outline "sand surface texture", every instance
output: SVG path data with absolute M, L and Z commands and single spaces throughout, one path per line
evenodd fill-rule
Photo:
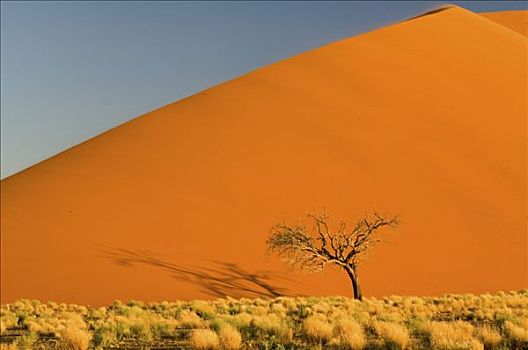
M 284 220 L 294 221 L 308 213 L 325 209 L 333 217 L 354 221 L 373 210 L 401 215 L 400 230 L 383 232 L 387 242 L 376 246 L 362 265 L 360 277 L 365 296 L 400 294 L 432 295 L 451 292 L 480 292 L 515 289 L 527 287 L 526 148 L 527 39 L 518 32 L 527 12 L 479 14 L 453 7 L 318 48 L 260 69 L 154 111 L 122 125 L 2 181 L 1 201 L 1 303 L 23 298 L 94 304 L 108 303 L 115 299 L 158 300 L 213 298 L 218 296 L 351 295 L 350 284 L 344 272 L 331 269 L 322 274 L 287 272 L 279 258 L 266 256 L 265 242 L 270 226 Z

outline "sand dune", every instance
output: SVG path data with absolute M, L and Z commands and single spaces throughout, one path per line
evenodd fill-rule
M 387 232 L 387 242 L 376 247 L 362 267 L 360 277 L 366 295 L 412 294 L 427 295 L 454 292 L 479 292 L 516 289 L 527 286 L 526 161 L 526 80 L 527 39 L 504 26 L 502 14 L 486 14 L 501 25 L 456 6 L 445 10 L 334 43 L 263 68 L 144 115 L 2 181 L 2 265 L 2 303 L 22 297 L 95 304 L 132 299 L 148 300 L 210 298 L 223 293 L 234 295 L 351 295 L 346 274 L 332 270 L 321 274 L 287 273 L 278 258 L 266 256 L 264 243 L 270 226 L 285 219 L 293 220 L 325 206 L 332 216 L 353 220 L 374 209 L 399 214 L 402 222 L 398 233 Z
M 517 32 L 525 36 L 528 36 L 528 11 L 503 11 L 501 12 L 493 12 L 481 13 L 481 15 L 500 24 Z

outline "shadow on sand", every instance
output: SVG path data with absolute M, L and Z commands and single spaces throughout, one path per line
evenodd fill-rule
M 142 264 L 161 269 L 167 272 L 175 279 L 194 284 L 200 287 L 201 291 L 210 296 L 215 297 L 231 297 L 235 298 L 252 297 L 268 297 L 272 298 L 282 296 L 293 296 L 288 293 L 287 288 L 278 286 L 276 281 L 294 281 L 267 271 L 262 271 L 250 272 L 233 263 L 226 262 L 212 261 L 209 267 L 185 266 L 175 264 L 157 257 L 150 253 L 141 251 L 124 249 L 108 249 L 106 248 L 101 251 L 101 255 L 112 260 L 115 264 L 129 268 Z
M 452 8 L 456 6 L 450 5 L 444 5 L 437 8 L 423 13 L 413 17 L 407 19 L 401 22 L 405 22 L 428 16 L 436 14 Z

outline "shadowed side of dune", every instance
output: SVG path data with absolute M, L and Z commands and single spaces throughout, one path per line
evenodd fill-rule
M 525 36 L 528 36 L 528 11 L 502 11 L 500 12 L 493 12 L 481 13 L 479 14 L 489 19 L 516 32 Z
M 427 11 L 419 15 L 412 17 L 408 19 L 404 20 L 404 22 L 409 21 L 415 20 L 416 19 L 421 18 L 432 15 L 437 14 L 444 11 L 451 9 L 449 8 L 453 8 L 456 6 L 450 5 L 444 5 L 429 11 Z

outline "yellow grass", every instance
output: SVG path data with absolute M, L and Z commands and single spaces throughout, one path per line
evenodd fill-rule
M 242 338 L 240 334 L 236 328 L 228 325 L 222 328 L 219 332 L 219 337 L 222 348 L 230 350 L 235 350 L 240 348 L 242 344 Z
M 466 348 L 469 349 L 479 349 L 483 348 L 478 341 L 473 337 L 474 327 L 469 323 L 460 321 L 450 322 L 436 322 L 432 321 L 426 327 L 427 331 L 429 332 L 432 346 L 439 349 L 453 350 Z
M 365 335 L 362 326 L 354 320 L 348 318 L 346 319 L 342 319 L 337 322 L 336 328 L 336 332 L 340 338 L 340 343 L 346 347 L 348 347 L 353 350 L 363 349 L 367 343 Z
M 219 343 L 219 339 L 217 335 L 214 331 L 206 329 L 196 329 L 191 334 L 191 344 L 194 348 L 199 349 L 213 349 L 218 347 Z
M 86 350 L 89 348 L 92 336 L 88 331 L 82 329 L 70 328 L 64 328 L 60 335 L 61 341 L 61 348 L 64 350 Z
M 52 337 L 57 350 L 78 350 L 124 346 L 147 348 L 155 342 L 159 344 L 175 338 L 173 347 L 188 346 L 199 349 L 216 348 L 231 349 L 286 348 L 379 349 L 436 349 L 440 350 L 459 349 L 528 349 L 528 290 L 515 292 L 476 295 L 449 295 L 438 297 L 405 297 L 367 298 L 362 302 L 343 297 L 323 297 L 260 299 L 222 299 L 205 301 L 149 303 L 133 302 L 126 303 L 116 302 L 106 307 L 90 307 L 53 303 L 42 303 L 32 300 L 22 300 L 1 306 L 0 318 L 2 335 L 21 333 L 14 344 L 4 344 L 1 349 L 41 349 L 44 343 L 40 342 L 44 336 Z
M 0 344 L 0 350 L 19 350 L 19 346 L 18 348 L 17 344 Z
M 179 316 L 178 319 L 180 322 L 182 326 L 192 328 L 198 328 L 202 326 L 203 324 L 203 319 L 199 316 L 193 311 L 188 310 L 184 310 Z
M 501 342 L 502 338 L 501 334 L 496 330 L 492 328 L 488 325 L 482 325 L 477 327 L 476 332 L 477 339 L 478 339 L 486 346 L 491 348 L 496 346 Z
M 509 336 L 516 341 L 524 342 L 528 342 L 528 327 L 526 327 L 526 320 L 524 320 L 523 324 L 519 325 L 517 325 L 511 322 L 507 321 L 505 324 L 505 328 Z
M 303 323 L 303 328 L 305 333 L 308 337 L 313 339 L 317 341 L 327 342 L 332 339 L 333 335 L 333 327 L 324 316 L 320 315 L 308 317 Z
M 379 336 L 387 346 L 396 346 L 400 348 L 406 348 L 410 340 L 408 331 L 404 325 L 396 323 L 382 321 L 382 322 L 374 321 L 373 326 Z

